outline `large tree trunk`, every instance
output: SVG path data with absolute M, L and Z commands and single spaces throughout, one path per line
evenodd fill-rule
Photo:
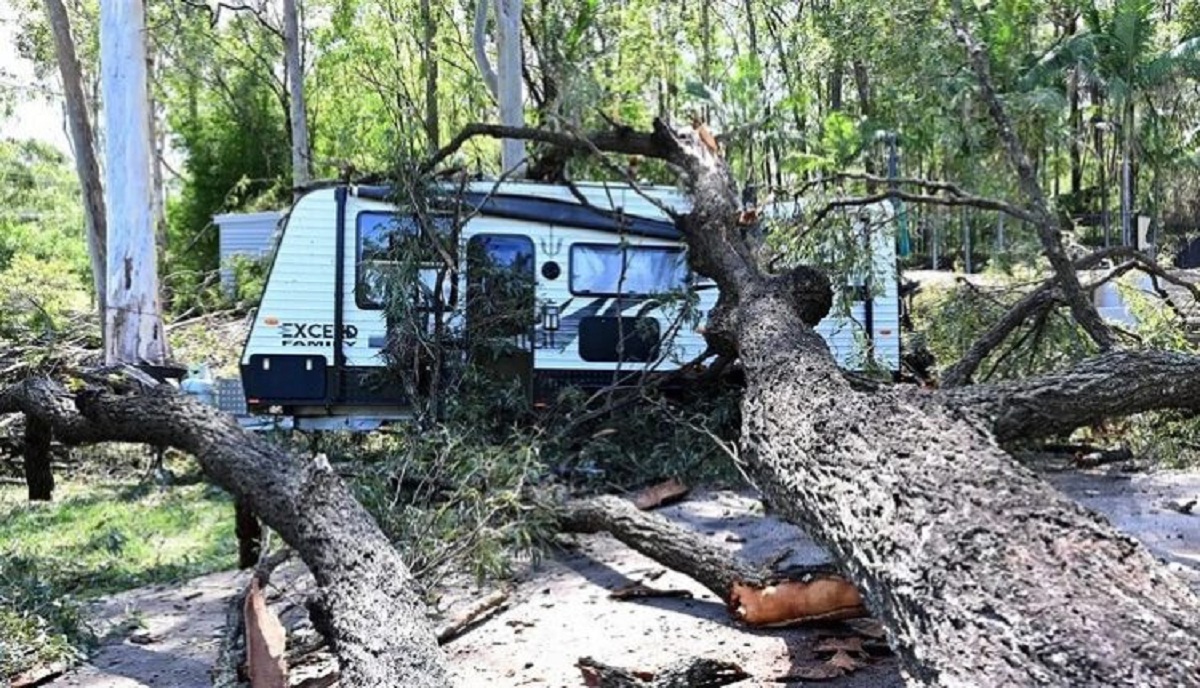
M 151 163 L 144 19 L 142 0 L 121 0 L 101 3 L 100 39 L 102 84 L 106 129 L 105 139 L 107 204 L 106 225 L 111 230 L 107 250 L 107 299 L 105 315 L 105 362 L 163 363 L 169 354 L 162 325 L 150 177 Z
M 785 517 L 806 527 L 834 553 L 885 624 L 910 676 L 929 685 L 1191 685 L 1200 680 L 1200 604 L 1184 585 L 1132 539 L 1051 488 L 996 447 L 985 424 L 971 414 L 956 412 L 913 393 L 890 391 L 866 394 L 851 390 L 816 334 L 800 323 L 789 300 L 772 289 L 754 290 L 740 303 L 738 339 L 747 377 L 742 426 L 753 477 Z
M 293 189 L 297 191 L 307 185 L 311 177 L 310 148 L 304 88 L 304 76 L 301 52 L 301 38 L 297 6 L 297 0 L 283 0 L 283 16 L 285 47 L 285 64 L 288 82 L 291 135 Z
M 411 575 L 390 542 L 324 459 L 299 458 L 240 428 L 232 418 L 162 386 L 139 388 L 133 393 L 115 393 L 103 388 L 90 388 L 74 396 L 48 380 L 34 378 L 0 392 L 0 413 L 20 412 L 52 429 L 62 442 L 69 444 L 120 441 L 173 447 L 194 454 L 208 478 L 246 504 L 299 553 L 316 578 L 320 595 L 314 621 L 338 654 L 345 685 L 378 688 L 441 688 L 449 684 L 446 668 Z M 100 377 L 107 384 L 120 377 L 107 373 Z
M 87 242 L 99 315 L 103 318 L 106 311 L 107 287 L 106 248 L 107 242 L 105 204 L 93 132 L 83 91 L 81 69 L 77 58 L 68 14 L 62 0 L 43 0 L 53 34 L 65 101 L 69 128 L 85 214 Z

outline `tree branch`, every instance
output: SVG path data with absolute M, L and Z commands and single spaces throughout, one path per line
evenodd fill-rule
M 985 103 L 1010 160 L 1016 170 L 1019 184 L 1029 203 L 1034 225 L 1038 230 L 1043 249 L 1050 263 L 1074 318 L 1103 352 L 1113 349 L 1117 343 L 1111 329 L 1103 322 L 1091 301 L 1087 299 L 1062 245 L 1058 224 L 1051 212 L 1045 195 L 1037 179 L 1036 173 L 994 87 L 990 74 L 989 57 L 985 49 L 975 38 L 966 25 L 962 0 L 953 0 L 950 22 L 957 36 L 966 49 L 969 62 L 978 83 L 980 95 Z
M 433 172 L 437 166 L 455 153 L 470 140 L 477 137 L 500 139 L 517 139 L 540 142 L 567 149 L 587 153 L 595 149 L 612 153 L 621 153 L 670 160 L 672 155 L 651 133 L 637 132 L 630 128 L 582 135 L 523 127 L 509 127 L 496 124 L 473 123 L 467 125 L 448 143 L 421 164 L 419 171 L 423 173 Z
M 991 418 L 996 438 L 1003 442 L 1068 433 L 1077 428 L 1109 418 L 1126 416 L 1149 411 L 1173 409 L 1200 412 L 1200 356 L 1162 351 L 1123 351 L 1105 354 L 1082 362 L 1063 371 L 1022 380 L 991 385 L 978 385 L 942 390 L 935 396 L 949 405 Z
M 449 685 L 448 675 L 411 575 L 391 544 L 326 461 L 296 457 L 243 430 L 231 417 L 162 386 L 128 385 L 128 379 L 107 373 L 84 377 L 104 384 L 82 383 L 84 389 L 73 395 L 45 377 L 28 380 L 0 391 L 0 413 L 20 412 L 46 422 L 60 441 L 69 444 L 121 441 L 173 447 L 195 455 L 207 477 L 245 504 L 302 556 L 320 586 L 318 626 L 336 651 L 347 685 L 386 688 L 394 686 L 435 687 Z
M 946 370 L 940 381 L 942 387 L 957 387 L 969 384 L 978 367 L 989 354 L 1030 317 L 1065 301 L 1056 280 L 1051 279 L 1044 282 L 1013 305 L 992 327 L 976 340 L 960 360 Z M 1076 271 L 1089 270 L 1107 260 L 1122 258 L 1128 262 L 1099 281 L 1080 288 L 1090 294 L 1101 285 L 1133 269 L 1139 269 L 1177 285 L 1185 287 L 1200 301 L 1200 287 L 1171 275 L 1139 251 L 1129 247 L 1113 247 L 1094 252 L 1075 261 L 1072 268 Z
M 815 214 L 810 226 L 816 226 L 831 212 L 837 208 L 865 206 L 891 199 L 897 199 L 911 203 L 957 207 L 970 207 L 1001 212 L 1021 221 L 1036 222 L 1035 215 L 1003 201 L 978 196 L 962 195 L 938 196 L 926 194 L 919 194 L 898 190 L 894 190 L 865 196 L 841 198 L 830 201 Z

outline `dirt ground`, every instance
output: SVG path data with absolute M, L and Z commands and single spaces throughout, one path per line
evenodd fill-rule
M 772 680 L 811 660 L 813 644 L 818 636 L 851 633 L 847 624 L 788 630 L 749 631 L 731 626 L 722 604 L 695 582 L 625 548 L 607 535 L 571 538 L 568 547 L 519 577 L 506 609 L 446 647 L 457 685 L 467 688 L 520 686 L 573 687 L 583 685 L 575 662 L 582 656 L 628 668 L 655 670 L 683 657 L 701 656 L 737 662 L 753 676 L 738 686 L 782 686 Z M 210 685 L 208 671 L 214 658 L 228 599 L 245 580 L 240 573 L 219 573 L 170 588 L 157 587 L 127 592 L 92 608 L 92 615 L 101 625 L 117 631 L 88 664 L 48 685 L 96 688 L 201 688 Z M 1200 516 L 1176 512 L 1170 504 L 1200 496 L 1200 473 L 1163 472 L 1127 475 L 1115 470 L 1048 472 L 1046 478 L 1088 507 L 1106 514 L 1116 525 L 1135 535 L 1200 591 Z M 824 561 L 825 553 L 799 530 L 761 513 L 760 502 L 746 495 L 720 491 L 696 493 L 686 501 L 660 511 L 753 560 L 763 562 L 787 553 L 785 564 Z M 894 659 L 885 659 L 827 684 L 840 688 L 886 688 L 903 685 Z M 624 602 L 608 599 L 608 591 L 630 581 L 650 580 L 653 587 L 688 589 L 694 598 Z M 463 604 L 480 594 L 459 590 L 445 599 Z M 127 620 L 138 618 L 143 630 L 130 632 Z

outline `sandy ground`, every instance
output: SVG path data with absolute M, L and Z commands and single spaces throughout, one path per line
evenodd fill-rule
M 98 635 L 110 637 L 88 662 L 47 685 L 65 688 L 137 688 L 146 686 L 168 688 L 206 688 L 211 685 L 210 674 L 223 630 L 227 602 L 247 580 L 243 572 L 221 572 L 190 580 L 179 586 L 154 586 L 127 591 L 97 603 L 88 611 Z
M 812 646 L 819 636 L 851 633 L 847 625 L 751 632 L 731 625 L 721 604 L 695 582 L 625 548 L 607 535 L 573 538 L 573 545 L 519 578 L 507 609 L 446 647 L 457 685 L 464 687 L 582 686 L 575 663 L 582 655 L 628 668 L 655 670 L 685 656 L 702 656 L 738 662 L 754 677 L 738 686 L 783 685 L 770 680 L 812 660 Z M 127 592 L 94 607 L 92 616 L 119 631 L 88 664 L 48 685 L 126 688 L 200 688 L 209 686 L 208 670 L 214 658 L 228 598 L 245 580 L 240 574 L 219 573 L 172 588 L 158 587 Z M 1182 515 L 1168 506 L 1171 501 L 1200 496 L 1200 473 L 1160 473 L 1128 475 L 1104 471 L 1047 473 L 1048 480 L 1141 539 L 1200 592 L 1200 515 Z M 755 561 L 766 561 L 788 551 L 787 564 L 824 560 L 824 552 L 796 528 L 762 515 L 756 499 L 728 492 L 708 492 L 660 511 Z M 828 684 L 840 688 L 889 688 L 902 685 L 894 660 L 886 659 Z M 695 597 L 624 602 L 608 599 L 608 591 L 627 582 L 651 579 L 654 587 L 688 589 Z M 132 615 L 140 619 L 145 630 L 131 634 L 119 626 Z

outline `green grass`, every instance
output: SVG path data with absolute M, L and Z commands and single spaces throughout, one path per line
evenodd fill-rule
M 44 663 L 74 660 L 91 639 L 78 614 L 80 601 L 148 584 L 170 582 L 235 566 L 236 547 L 231 501 L 222 492 L 205 485 L 173 487 L 165 491 L 128 481 L 98 484 L 67 483 L 58 488 L 55 502 L 29 504 L 22 486 L 0 486 L 0 680 Z

